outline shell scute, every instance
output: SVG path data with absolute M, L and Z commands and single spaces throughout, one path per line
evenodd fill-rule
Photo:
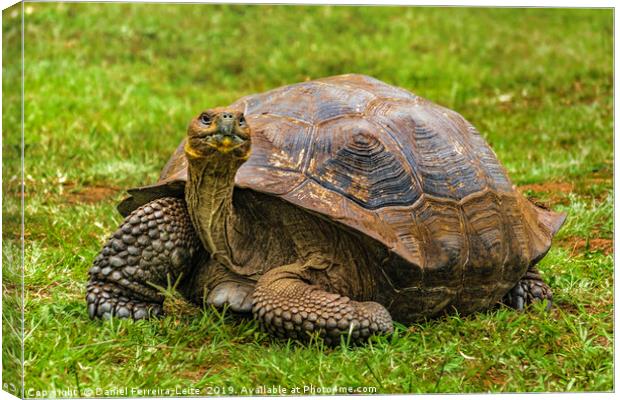
M 421 235 L 420 240 L 424 245 L 424 261 L 425 277 L 424 282 L 427 287 L 444 286 L 455 290 L 459 288 L 462 282 L 462 265 L 466 261 L 468 249 L 464 230 L 462 226 L 460 207 L 455 203 L 426 197 L 425 201 L 419 203 L 413 211 L 415 220 Z
M 255 166 L 268 166 L 275 169 L 301 172 L 304 168 L 306 149 L 311 145 L 313 126 L 295 120 L 279 117 L 251 116 L 247 118 L 256 133 L 253 138 L 253 150 L 252 157 L 241 167 L 240 172 Z
M 376 120 L 398 144 L 419 181 L 423 192 L 434 196 L 455 199 L 460 199 L 470 194 L 478 192 L 487 187 L 486 175 L 480 165 L 480 161 L 475 151 L 471 151 L 468 145 L 468 138 L 463 136 L 462 130 L 449 118 L 444 115 L 439 107 L 433 107 L 423 102 L 408 103 L 388 101 L 385 107 L 375 107 L 373 116 Z
M 333 190 L 369 209 L 398 205 L 411 205 L 422 195 L 413 182 L 411 176 L 397 156 L 384 145 L 375 133 L 376 129 L 371 123 L 363 119 L 340 119 L 332 123 L 318 127 L 319 138 L 309 153 L 310 162 L 306 171 L 308 176 L 324 185 L 328 189 Z
M 480 166 L 487 179 L 488 186 L 494 190 L 505 192 L 513 192 L 512 184 L 509 179 L 506 170 L 499 162 L 495 153 L 486 143 L 484 139 L 478 131 L 472 126 L 468 124 L 466 126 L 466 130 L 469 134 L 467 137 L 471 146 L 475 151 L 478 157 Z
M 461 204 L 468 234 L 469 246 L 469 257 L 479 261 L 474 264 L 466 265 L 466 272 L 470 268 L 476 268 L 476 273 L 487 276 L 491 279 L 501 276 L 508 250 L 504 244 L 505 232 L 499 198 L 494 192 L 488 191 L 480 195 L 471 198 Z M 477 274 L 466 274 L 464 276 L 474 276 Z
M 254 98 L 242 98 L 246 105 L 245 110 L 246 114 L 254 114 L 259 113 L 266 115 L 279 116 L 298 120 L 310 124 L 315 124 L 348 114 L 359 114 L 365 108 L 365 104 L 374 98 L 374 94 L 341 85 L 331 85 L 318 81 L 312 81 L 289 86 L 259 95 Z
M 522 209 L 519 205 L 518 200 L 514 195 L 501 196 L 502 216 L 502 225 L 505 230 L 504 241 L 508 247 L 506 260 L 505 260 L 502 279 L 507 281 L 507 278 L 519 273 L 522 265 L 527 265 L 533 258 L 532 249 L 535 245 L 531 240 L 530 227 L 527 226 L 527 222 L 524 218 Z
M 409 101 L 414 100 L 418 97 L 404 89 L 389 85 L 388 85 L 378 79 L 367 76 L 355 74 L 347 74 L 326 78 L 320 79 L 317 81 L 340 87 L 344 87 L 358 91 L 364 91 L 376 98 L 389 99 L 400 99 Z

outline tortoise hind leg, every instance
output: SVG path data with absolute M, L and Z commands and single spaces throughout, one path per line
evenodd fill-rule
M 552 292 L 550 288 L 542 279 L 538 271 L 535 267 L 530 267 L 526 273 L 521 279 L 504 297 L 502 301 L 505 304 L 520 311 L 524 310 L 529 305 L 538 301 L 547 301 L 546 309 L 549 310 L 552 305 Z
M 281 337 L 288 337 L 304 339 L 316 331 L 328 343 L 336 343 L 340 336 L 351 334 L 351 338 L 355 341 L 364 339 L 374 334 L 388 333 L 392 331 L 392 320 L 388 311 L 380 304 L 373 302 L 357 302 L 339 294 L 329 293 L 318 286 L 311 284 L 312 278 L 305 267 L 299 264 L 290 264 L 269 271 L 258 280 L 254 294 L 253 311 L 254 315 L 267 330 Z
M 110 238 L 96 258 L 89 272 L 90 279 L 87 285 L 86 301 L 90 318 L 114 316 L 124 318 L 142 319 L 162 314 L 163 295 L 148 283 L 166 285 L 168 278 L 173 282 L 183 274 L 187 275 L 193 261 L 194 256 L 200 249 L 199 241 L 192 227 L 184 200 L 175 198 L 161 198 L 150 202 L 132 212 Z
M 195 273 L 188 278 L 179 288 L 181 292 L 187 299 L 200 306 L 204 304 L 211 305 L 217 308 L 222 308 L 227 307 L 231 310 L 236 312 L 243 313 L 251 312 L 252 306 L 252 298 L 255 282 L 249 279 L 232 272 L 216 260 L 211 258 L 203 261 L 199 261 L 198 267 L 195 269 Z

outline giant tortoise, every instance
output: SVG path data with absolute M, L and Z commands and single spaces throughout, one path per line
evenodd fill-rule
M 193 302 L 228 308 L 237 312 L 252 313 L 269 332 L 281 337 L 306 338 L 315 333 L 332 343 L 344 334 L 355 340 L 393 331 L 392 320 L 405 323 L 447 312 L 470 313 L 502 303 L 520 310 L 535 301 L 552 301 L 551 290 L 541 279 L 535 265 L 544 257 L 566 216 L 530 203 L 511 183 L 506 172 L 479 132 L 462 115 L 401 89 L 367 76 L 350 74 L 303 82 L 242 98 L 229 106 L 203 111 L 190 122 L 187 135 L 163 169 L 158 183 L 129 190 L 129 195 L 117 208 L 126 219 L 105 245 L 90 270 L 86 298 L 90 317 L 146 318 L 162 314 L 163 294 L 155 287 L 177 281 L 180 292 Z

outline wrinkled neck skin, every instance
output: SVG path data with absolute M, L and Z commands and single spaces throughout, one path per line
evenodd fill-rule
M 222 154 L 215 152 L 207 157 L 193 157 L 188 154 L 188 180 L 185 193 L 188 210 L 193 224 L 203 244 L 213 258 L 233 270 L 237 270 L 240 266 L 236 265 L 234 255 L 230 244 L 235 233 L 236 215 L 233 205 L 233 195 L 235 174 L 243 162 L 233 157 L 229 154 Z

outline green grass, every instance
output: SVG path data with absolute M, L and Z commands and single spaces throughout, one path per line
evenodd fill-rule
M 98 388 L 198 388 L 201 395 L 247 391 L 264 385 L 331 387 L 373 386 L 380 393 L 542 391 L 613 391 L 613 187 L 613 83 L 612 76 L 613 14 L 611 10 L 354 7 L 272 7 L 130 4 L 27 4 L 25 32 L 25 339 L 25 394 L 41 397 L 53 390 L 76 390 L 82 395 Z M 114 209 L 125 188 L 155 181 L 162 166 L 183 136 L 188 119 L 204 107 L 228 104 L 241 96 L 308 79 L 348 72 L 364 73 L 402 87 L 458 111 L 479 128 L 525 193 L 570 215 L 540 269 L 555 292 L 556 306 L 550 314 L 537 307 L 524 314 L 501 308 L 464 317 L 454 316 L 398 327 L 392 336 L 373 339 L 367 346 L 327 348 L 316 342 L 307 345 L 274 340 L 261 332 L 256 323 L 171 301 L 167 306 L 177 312 L 159 321 L 89 321 L 83 300 L 87 270 L 103 242 L 122 219 Z M 3 220 L 4 382 L 19 382 L 19 361 L 20 245 L 19 239 L 20 17 L 15 8 L 3 12 Z

